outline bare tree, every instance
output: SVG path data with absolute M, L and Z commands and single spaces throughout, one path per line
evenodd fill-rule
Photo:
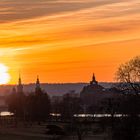
M 117 81 L 122 84 L 121 85 L 120 87 L 126 92 L 129 93 L 131 92 L 132 94 L 132 92 L 138 95 L 140 92 L 140 56 L 138 56 L 121 65 L 120 66 L 117 71 L 116 76 Z
M 128 117 L 121 119 L 119 126 L 118 124 L 117 126 L 113 133 L 114 137 L 114 139 L 133 140 L 137 140 L 139 139 L 140 121 L 139 115 L 140 113 L 140 56 L 137 56 L 125 63 L 120 66 L 117 71 L 116 76 L 117 81 L 119 82 L 118 87 L 123 93 L 127 93 L 128 94 L 124 94 L 123 99 L 122 97 L 121 106 L 120 104 L 122 114 L 127 114 L 128 116 Z

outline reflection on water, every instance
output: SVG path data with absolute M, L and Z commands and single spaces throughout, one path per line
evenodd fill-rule
M 112 117 L 112 115 L 110 114 L 74 114 L 74 117 L 94 117 L 98 118 L 105 117 Z M 129 115 L 123 114 L 113 114 L 114 117 L 127 117 Z
M 14 115 L 14 114 L 8 111 L 2 111 L 4 112 L 0 112 L 0 116 L 10 116 Z
M 93 117 L 99 118 L 104 117 L 112 117 L 112 115 L 110 114 L 74 114 L 73 116 L 78 118 L 79 117 L 80 118 Z M 126 117 L 129 115 L 125 114 L 113 114 L 114 117 Z M 61 115 L 62 114 L 54 113 L 49 114 L 54 117 L 60 117 Z
M 59 113 L 50 113 L 51 116 L 56 117 L 60 117 L 62 115 Z
M 74 117 L 83 117 L 81 118 L 88 117 L 94 117 L 98 118 L 103 117 L 112 117 L 112 116 L 111 114 L 74 114 Z M 11 116 L 15 114 L 8 111 L 2 111 L 4 112 L 0 112 L 0 116 Z M 112 115 L 115 117 L 126 117 L 129 115 L 125 114 L 116 114 Z M 58 113 L 51 113 L 50 115 L 54 117 L 59 117 L 62 115 Z

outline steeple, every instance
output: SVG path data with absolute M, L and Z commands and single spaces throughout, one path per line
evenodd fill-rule
M 23 93 L 23 87 L 20 74 L 19 75 L 19 76 L 17 88 L 17 93 Z
M 21 77 L 19 73 L 19 77 L 18 84 L 21 85 L 22 84 L 21 81 Z
M 37 74 L 37 78 L 36 85 L 40 86 L 39 76 Z
M 37 77 L 36 84 L 35 93 L 40 93 L 41 91 L 40 83 L 38 74 Z
M 91 86 L 93 84 L 98 84 L 97 80 L 96 82 L 95 74 L 93 72 L 92 81 L 90 81 Z

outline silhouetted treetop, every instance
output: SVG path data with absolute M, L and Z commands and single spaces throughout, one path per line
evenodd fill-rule
M 117 71 L 116 76 L 117 81 L 119 81 L 122 85 L 123 83 L 123 88 L 125 89 L 129 89 L 129 91 L 134 92 L 137 94 L 140 93 L 140 56 L 136 56 L 138 57 L 135 57 L 127 62 L 121 65 L 120 66 Z

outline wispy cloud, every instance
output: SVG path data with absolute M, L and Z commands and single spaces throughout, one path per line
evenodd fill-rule
M 72 0 L 68 1 L 64 0 L 51 0 L 53 1 L 48 0 L 44 1 L 45 0 L 29 0 L 31 1 L 26 0 L 22 1 L 14 0 L 9 0 L 5 1 L 1 1 L 0 3 L 0 6 L 2 10 L 0 11 L 1 17 L 1 22 L 7 22 L 17 20 L 27 19 L 34 18 L 42 16 L 46 16 L 53 15 L 61 13 L 71 12 L 75 12 L 84 9 L 91 8 L 91 7 L 95 8 L 99 6 L 107 5 L 109 4 L 122 2 L 121 0 L 117 1 L 118 2 L 111 0 L 102 0 L 98 1 L 90 0 L 83 1 L 85 0 L 78 0 L 74 1 Z

